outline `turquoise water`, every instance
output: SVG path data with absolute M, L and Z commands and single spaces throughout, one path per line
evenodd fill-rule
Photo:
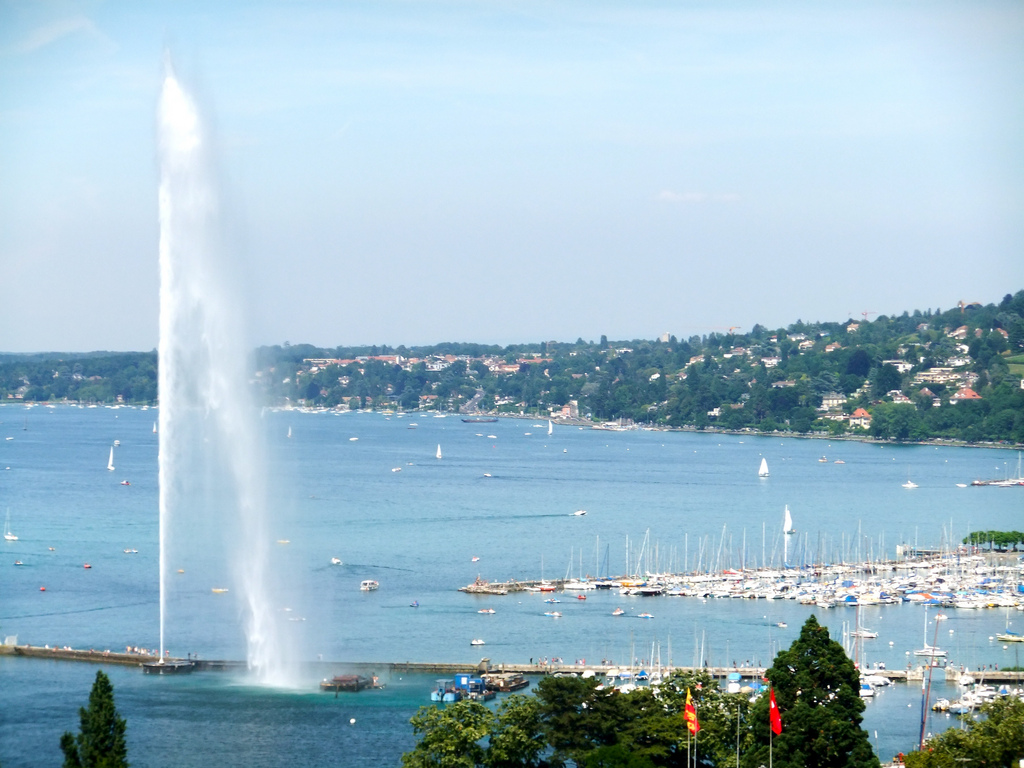
M 782 510 L 788 503 L 797 529 L 790 562 L 818 553 L 831 562 L 893 553 L 898 543 L 938 546 L 973 529 L 1019 529 L 1024 497 L 1018 489 L 957 488 L 955 484 L 1015 472 L 1017 454 L 992 450 L 654 432 L 613 433 L 558 426 L 549 438 L 546 422 L 521 420 L 466 425 L 456 417 L 266 412 L 262 419 L 269 450 L 274 542 L 271 570 L 277 609 L 297 659 L 339 662 L 476 661 L 481 654 L 468 641 L 481 636 L 493 661 L 522 662 L 543 657 L 627 662 L 632 655 L 691 665 L 702 647 L 709 663 L 765 662 L 793 640 L 811 608 L 784 601 L 629 598 L 605 592 L 559 604 L 563 619 L 549 619 L 537 595 L 469 596 L 455 590 L 476 578 L 559 578 L 570 572 L 621 574 L 634 568 L 646 535 L 644 566 L 660 570 L 780 562 Z M 0 445 L 0 511 L 9 508 L 17 542 L 0 542 L 0 635 L 18 635 L 19 642 L 114 650 L 159 644 L 155 410 L 4 407 L 0 411 Z M 413 742 L 407 719 L 426 698 L 432 676 L 389 680 L 386 690 L 336 698 L 314 692 L 322 667 L 297 680 L 297 691 L 265 690 L 223 673 L 157 680 L 132 670 L 110 669 L 120 708 L 127 715 L 133 765 L 201 765 L 213 754 L 226 763 L 392 765 Z M 232 523 L 206 511 L 185 509 L 171 520 L 166 647 L 174 654 L 243 659 L 246 651 L 230 555 Z M 0 659 L 0 686 L 13 706 L 0 707 L 0 761 L 6 766 L 35 765 L 40 754 L 56 754 L 59 733 L 73 726 L 95 672 L 89 665 Z M 1021 614 L 949 610 L 940 641 L 956 665 L 1013 664 L 1015 652 L 987 639 Z M 862 609 L 861 621 L 881 635 L 865 644 L 866 660 L 898 668 L 924 639 L 924 609 L 908 605 Z M 919 727 L 920 690 L 897 686 L 868 704 L 867 723 L 885 757 L 911 745 Z M 816 610 L 836 638 L 854 618 L 852 609 Z M 762 454 L 772 469 L 768 481 L 755 477 Z M 378 592 L 359 592 L 360 579 L 378 579 Z M 105 470 L 109 446 L 116 438 L 115 472 Z M 631 618 L 646 609 L 654 621 Z M 901 488 L 909 475 L 920 488 Z M 628 615 L 610 617 L 620 604 Z

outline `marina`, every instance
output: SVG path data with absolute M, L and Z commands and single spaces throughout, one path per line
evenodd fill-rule
M 916 656 L 928 607 L 928 642 L 947 652 L 944 667 L 933 668 L 933 697 L 958 701 L 960 668 L 996 686 L 1021 686 L 1004 668 L 1019 666 L 1020 643 L 996 638 L 1021 631 L 1016 554 L 958 550 L 969 531 L 1019 529 L 1018 492 L 956 486 L 989 475 L 1010 456 L 992 450 L 633 430 L 611 432 L 559 425 L 543 436 L 531 420 L 501 419 L 480 436 L 460 420 L 373 413 L 266 412 L 261 421 L 275 478 L 268 490 L 274 509 L 267 566 L 275 579 L 273 614 L 293 665 L 288 688 L 247 684 L 246 640 L 238 622 L 243 596 L 224 554 L 235 545 L 230 524 L 202 509 L 184 510 L 169 528 L 168 657 L 193 664 L 192 675 L 142 675 L 138 654 L 122 660 L 114 651 L 127 645 L 154 649 L 157 622 L 156 445 L 152 414 L 136 408 L 0 407 L 0 428 L 29 420 L 30 430 L 2 444 L 0 486 L 18 541 L 0 541 L 0 635 L 36 655 L 0 653 L 0 683 L 12 704 L 0 726 L 0 743 L 17 745 L 3 765 L 31 765 L 35 755 L 59 753 L 48 722 L 74 720 L 97 663 L 110 673 L 128 721 L 132 749 L 149 756 L 158 743 L 168 765 L 192 766 L 191 758 L 159 736 L 172 723 L 188 722 L 198 738 L 246 754 L 221 713 L 231 710 L 273 731 L 284 721 L 309 732 L 302 745 L 284 739 L 297 764 L 323 764 L 322 750 L 344 749 L 354 765 L 395 764 L 414 739 L 408 722 L 438 679 L 480 675 L 481 651 L 490 658 L 486 671 L 537 681 L 540 675 L 647 671 L 706 667 L 727 686 L 729 673 L 750 685 L 813 613 L 854 654 L 854 630 L 867 627 L 879 637 L 860 638 L 862 667 L 898 683 L 875 688 L 864 719 L 885 758 L 916 743 L 926 658 Z M 321 695 L 321 681 L 346 674 L 380 677 L 382 691 Z M 114 434 L 121 440 L 116 474 L 104 471 Z M 938 711 L 929 717 L 929 730 L 956 723 Z M 497 591 L 458 591 L 480 580 Z M 783 534 L 786 505 L 797 533 Z M 909 465 L 918 489 L 902 490 Z M 336 733 L 336 719 L 358 723 Z M 757 475 L 765 455 L 771 476 Z

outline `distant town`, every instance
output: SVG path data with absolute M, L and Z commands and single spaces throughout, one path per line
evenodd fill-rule
M 384 346 L 322 348 L 302 343 L 255 349 L 250 384 L 256 401 L 267 406 L 351 410 L 376 409 L 457 413 L 465 415 L 520 415 L 586 423 L 609 428 L 654 427 L 855 436 L 904 441 L 938 439 L 977 443 L 1024 444 L 1024 290 L 993 303 L 959 302 L 952 310 L 916 311 L 890 317 L 869 312 L 843 322 L 795 322 L 786 328 L 725 328 L 682 340 L 666 332 L 654 340 L 549 342 L 504 346 L 449 342 L 426 347 Z M 95 353 L 83 354 L 0 355 L 0 403 L 156 404 L 157 400 L 157 353 Z

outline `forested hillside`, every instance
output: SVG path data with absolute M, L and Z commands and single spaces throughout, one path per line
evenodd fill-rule
M 915 440 L 937 437 L 975 441 L 1024 442 L 1024 290 L 993 304 L 963 304 L 946 311 L 918 311 L 839 322 L 795 322 L 785 329 L 756 326 L 746 333 L 718 333 L 681 339 L 667 335 L 658 340 L 547 342 L 503 347 L 460 343 L 408 348 L 401 346 L 319 348 L 304 344 L 266 347 L 255 350 L 251 385 L 260 401 L 269 405 L 513 413 L 678 427 L 865 434 L 880 438 Z M 10 400 L 153 403 L 156 396 L 156 353 L 81 356 L 62 360 L 9 356 L 0 365 L 0 399 Z

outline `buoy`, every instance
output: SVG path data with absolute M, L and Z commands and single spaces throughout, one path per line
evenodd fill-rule
M 45 586 L 41 586 L 40 589 L 40 591 L 46 591 L 46 590 Z
M 356 719 L 354 718 L 350 718 L 350 724 L 354 724 L 356 723 Z

